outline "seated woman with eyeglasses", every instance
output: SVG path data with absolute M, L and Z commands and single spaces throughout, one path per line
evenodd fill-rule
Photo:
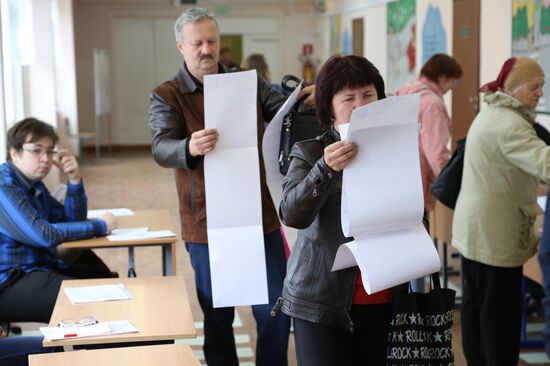
M 74 156 L 67 149 L 54 150 L 59 137 L 51 126 L 33 118 L 26 118 L 10 128 L 7 134 L 7 162 L 0 165 L 0 323 L 23 321 L 49 322 L 61 282 L 66 279 L 76 278 L 113 277 L 112 273 L 102 261 L 90 250 L 80 250 L 70 263 L 57 254 L 56 247 L 62 242 L 106 235 L 117 227 L 117 221 L 111 213 L 105 213 L 99 220 L 87 221 L 87 200 L 78 164 Z M 68 177 L 67 194 L 63 205 L 54 199 L 42 181 L 49 173 L 54 164 Z

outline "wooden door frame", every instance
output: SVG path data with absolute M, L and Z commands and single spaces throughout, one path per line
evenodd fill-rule
M 479 112 L 479 91 L 478 91 L 480 80 L 480 34 L 481 4 L 481 0 L 453 0 L 453 57 L 460 63 L 463 68 L 463 73 L 462 80 L 453 91 L 452 98 L 452 148 L 455 149 L 457 140 L 465 137 L 474 118 L 463 119 L 463 111 L 469 108 L 473 108 Z M 473 30 L 463 23 L 455 11 L 457 3 L 471 2 L 475 9 L 474 13 L 467 14 L 474 28 Z M 459 45 L 460 38 L 475 36 L 472 40 L 475 44 L 475 50 L 470 49 L 461 49 Z M 465 65 L 470 64 L 473 58 L 473 65 L 472 69 L 465 69 Z

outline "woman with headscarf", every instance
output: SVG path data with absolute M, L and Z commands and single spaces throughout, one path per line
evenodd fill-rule
M 496 81 L 486 84 L 481 88 L 488 106 L 482 109 L 472 124 L 467 135 L 461 191 L 456 204 L 453 221 L 453 245 L 462 255 L 462 288 L 463 294 L 461 315 L 463 346 L 468 365 L 492 365 L 497 366 L 517 365 L 519 354 L 522 308 L 522 269 L 524 263 L 535 254 L 537 242 L 533 228 L 536 215 L 541 212 L 536 201 L 539 180 L 550 181 L 550 149 L 536 134 L 534 128 L 535 108 L 543 94 L 544 72 L 537 62 L 527 57 L 509 58 L 504 64 Z

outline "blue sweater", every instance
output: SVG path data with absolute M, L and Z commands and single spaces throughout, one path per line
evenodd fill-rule
M 82 181 L 76 185 L 68 184 L 66 197 L 64 205 L 55 200 L 41 181 L 33 182 L 29 180 L 12 164 L 8 162 L 0 165 L 0 285 L 9 280 L 11 276 L 18 271 L 29 272 L 36 270 L 54 271 L 64 265 L 56 257 L 56 246 L 65 241 L 75 240 L 105 235 L 106 231 L 106 224 L 101 220 L 87 221 L 87 200 Z

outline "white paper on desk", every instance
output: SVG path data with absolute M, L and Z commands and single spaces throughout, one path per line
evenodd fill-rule
M 108 325 L 111 330 L 110 334 L 116 334 L 135 333 L 139 332 L 138 328 L 133 325 L 130 321 L 126 320 L 119 320 L 117 321 L 112 321 L 104 322 Z
M 219 139 L 214 150 L 205 156 L 204 165 L 208 242 L 214 307 L 260 304 L 268 304 L 267 279 L 265 261 L 260 180 L 260 171 L 257 132 L 257 74 L 255 70 L 242 72 L 207 75 L 204 79 L 204 95 L 205 127 L 218 129 Z
M 48 340 L 64 340 L 76 338 L 82 338 L 98 336 L 103 336 L 115 334 L 132 333 L 140 332 L 129 320 L 119 320 L 117 321 L 100 322 L 96 324 L 86 326 L 74 327 L 39 327 L 40 330 Z
M 148 232 L 148 228 L 146 227 L 138 227 L 136 228 L 114 229 L 111 233 L 111 235 L 116 236 L 121 235 L 131 235 L 142 234 Z
M 134 212 L 129 209 L 125 208 L 116 208 L 112 209 L 105 209 L 89 210 L 87 214 L 87 218 L 90 219 L 96 219 L 100 218 L 102 214 L 106 212 L 110 212 L 115 216 L 119 217 L 122 216 L 133 216 Z
M 172 237 L 177 235 L 170 230 L 148 231 L 147 230 L 143 232 L 141 231 L 121 233 L 114 233 L 107 236 L 107 239 L 111 241 L 122 241 L 137 240 L 141 240 L 157 238 Z
M 282 187 L 284 175 L 280 173 L 279 166 L 280 168 L 279 156 L 281 137 L 283 126 L 284 118 L 295 104 L 302 87 L 302 82 L 300 82 L 292 93 L 278 111 L 266 128 L 262 141 L 262 153 L 266 176 L 267 185 L 275 207 L 278 212 L 282 194 Z M 294 242 L 297 235 L 297 230 L 283 225 L 283 229 L 290 246 Z
M 355 238 L 354 243 L 341 246 L 337 253 L 333 270 L 359 265 L 367 292 L 373 293 L 424 275 L 437 271 L 440 266 L 439 258 L 430 237 L 421 225 L 423 213 L 423 194 L 420 173 L 418 142 L 418 95 L 408 95 L 397 97 L 390 97 L 354 110 L 352 114 L 346 139 L 359 145 L 359 152 L 355 159 L 344 169 L 343 174 L 341 215 L 343 232 L 346 236 Z M 402 262 L 400 258 L 410 259 Z
M 93 325 L 78 327 L 41 327 L 39 328 L 46 338 L 50 340 L 60 340 L 72 338 L 78 338 L 98 336 L 109 335 L 111 332 L 111 328 L 105 323 L 98 323 Z
M 117 284 L 88 286 L 69 288 L 64 288 L 65 292 L 72 304 L 79 303 L 94 302 L 111 301 L 132 299 L 133 297 L 131 293 L 126 288 L 123 283 Z

